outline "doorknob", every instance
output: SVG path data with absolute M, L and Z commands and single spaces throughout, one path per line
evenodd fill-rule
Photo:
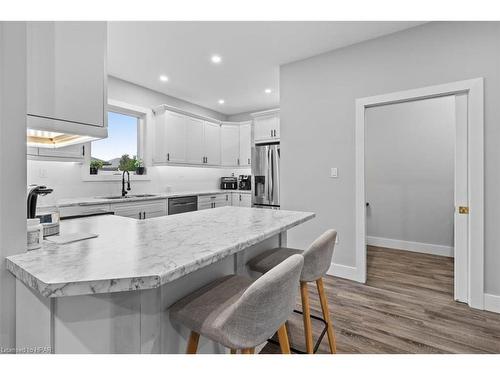
M 468 214 L 469 212 L 469 207 L 465 206 L 459 206 L 459 209 L 458 207 L 459 214 Z

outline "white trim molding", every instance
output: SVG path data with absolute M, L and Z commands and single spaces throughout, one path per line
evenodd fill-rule
M 491 312 L 500 313 L 500 295 L 497 295 L 485 293 L 484 296 L 484 309 Z
M 450 246 L 439 245 L 427 243 L 407 241 L 394 239 L 370 236 L 366 236 L 367 244 L 368 245 L 387 248 L 399 250 L 423 253 L 448 257 L 454 257 L 454 247 Z
M 355 129 L 355 181 L 355 206 L 356 266 L 360 280 L 366 282 L 366 267 L 367 262 L 366 255 L 365 160 L 365 112 L 367 108 L 377 106 L 458 94 L 467 93 L 468 99 L 467 105 L 468 115 L 468 138 L 467 142 L 468 154 L 468 204 L 469 210 L 468 243 L 469 264 L 468 271 L 468 303 L 472 308 L 484 309 L 484 88 L 483 77 L 455 82 L 357 99 L 355 103 L 355 116 L 356 120 Z
M 358 271 L 356 267 L 348 266 L 340 264 L 335 263 L 331 263 L 331 265 L 327 273 L 329 275 L 346 279 L 360 282 L 364 282 L 363 281 L 359 279 L 359 276 Z

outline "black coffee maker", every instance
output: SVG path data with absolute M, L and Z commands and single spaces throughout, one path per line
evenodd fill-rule
M 36 185 L 29 185 L 27 189 L 27 219 L 31 219 L 36 217 L 36 210 L 38 194 L 44 196 L 53 192 L 53 189 L 47 188 L 46 186 Z
M 239 179 L 238 177 L 239 183 L 238 183 L 240 191 L 241 190 L 251 190 L 251 175 L 239 175 Z

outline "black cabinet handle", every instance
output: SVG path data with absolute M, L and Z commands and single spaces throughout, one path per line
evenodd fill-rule
M 141 221 L 142 217 L 142 212 L 139 212 L 139 218 Z
M 143 212 L 143 219 L 146 219 L 146 212 Z
M 250 158 L 248 158 L 248 163 L 250 166 Z
M 170 159 L 170 155 L 171 154 L 167 153 L 167 161 L 171 160 Z

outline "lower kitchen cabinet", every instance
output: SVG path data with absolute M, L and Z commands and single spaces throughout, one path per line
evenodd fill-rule
M 121 216 L 133 218 L 141 220 L 150 218 L 163 216 L 167 215 L 167 201 L 164 199 L 160 200 L 146 201 L 136 202 L 111 204 L 111 209 L 116 216 Z
M 214 208 L 226 206 L 231 206 L 231 193 L 219 193 L 221 194 L 206 195 L 198 196 L 198 210 Z
M 233 192 L 232 195 L 232 206 L 245 207 L 251 207 L 251 194 L 247 193 L 239 193 Z

